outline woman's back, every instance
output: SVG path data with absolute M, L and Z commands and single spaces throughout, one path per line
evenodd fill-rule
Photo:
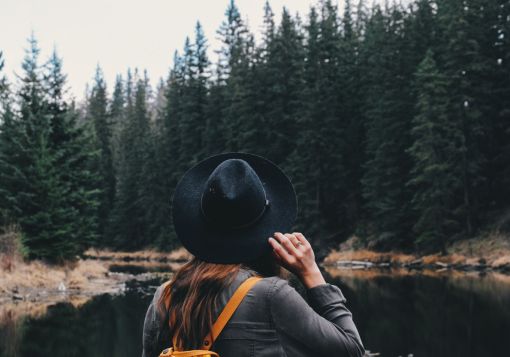
M 260 280 L 244 298 L 227 325 L 211 347 L 223 357 L 264 356 L 362 356 L 364 350 L 350 312 L 344 305 L 345 300 L 339 288 L 326 283 L 318 266 L 310 243 L 301 232 L 285 233 L 293 226 L 297 213 L 297 195 L 290 180 L 277 165 L 263 157 L 247 153 L 233 153 L 217 154 L 203 160 L 187 171 L 177 184 L 173 197 L 172 208 L 173 223 L 177 235 L 183 246 L 195 257 L 178 271 L 170 283 L 158 289 L 146 315 L 143 337 L 143 357 L 154 357 L 174 342 L 178 351 L 201 348 L 219 312 L 242 282 L 256 271 L 267 278 Z M 307 289 L 308 303 L 283 279 L 274 276 L 279 265 L 294 273 Z
M 261 279 L 248 293 L 212 347 L 221 357 L 274 356 L 362 356 L 364 351 L 360 338 L 349 311 L 345 306 L 345 298 L 338 287 L 328 284 L 322 284 L 306 290 L 308 304 L 301 296 L 286 280 L 275 276 Z M 168 321 L 168 316 L 162 317 L 157 307 L 164 286 L 160 286 L 157 290 L 145 318 L 143 338 L 143 357 L 157 357 L 161 351 L 171 345 L 170 327 Z M 218 316 L 221 310 L 241 283 L 256 272 L 249 269 L 241 269 L 231 284 L 219 294 L 218 309 L 214 314 L 214 318 Z

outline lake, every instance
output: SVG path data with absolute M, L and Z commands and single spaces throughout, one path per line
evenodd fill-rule
M 379 352 L 381 357 L 414 356 L 448 357 L 459 356 L 510 356 L 510 276 L 492 273 L 487 274 L 448 272 L 443 273 L 378 270 L 349 270 L 327 269 L 326 274 L 328 282 L 342 287 L 366 348 L 373 352 Z M 125 294 L 115 296 L 107 295 L 97 296 L 77 307 L 69 303 L 59 303 L 48 308 L 44 315 L 37 317 L 14 317 L 0 322 L 0 356 L 5 357 L 21 356 L 90 357 L 110 356 L 127 357 L 141 356 L 141 340 L 144 314 L 157 285 L 162 281 L 156 278 L 142 283 L 135 281 L 128 285 Z

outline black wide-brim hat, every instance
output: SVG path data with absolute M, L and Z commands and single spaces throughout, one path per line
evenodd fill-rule
M 177 236 L 187 250 L 196 257 L 207 262 L 228 264 L 249 262 L 272 251 L 268 238 L 276 232 L 288 232 L 293 226 L 297 213 L 297 198 L 291 181 L 276 164 L 265 158 L 257 155 L 239 152 L 229 152 L 208 157 L 188 170 L 179 181 L 174 192 L 172 207 L 173 222 Z

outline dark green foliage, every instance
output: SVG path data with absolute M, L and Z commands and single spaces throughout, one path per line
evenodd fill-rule
M 397 7 L 393 8 L 387 14 L 377 6 L 367 23 L 365 39 L 361 49 L 361 64 L 365 77 L 364 110 L 366 133 L 366 160 L 363 164 L 364 174 L 361 181 L 369 229 L 379 247 L 388 247 L 396 244 L 406 245 L 410 227 L 409 204 L 410 193 L 405 186 L 411 161 L 405 151 L 410 144 L 410 123 L 408 119 L 412 112 L 412 101 L 409 97 L 409 73 L 405 73 L 407 63 L 403 53 L 405 31 L 402 20 L 403 10 Z
M 482 206 L 503 209 L 504 205 L 495 193 L 494 181 L 503 190 L 508 147 L 503 94 L 508 87 L 504 79 L 507 60 L 497 66 L 489 66 L 485 53 L 489 53 L 493 62 L 508 55 L 507 41 L 498 34 L 507 28 L 506 8 L 481 0 L 471 0 L 467 2 L 419 0 L 407 7 L 396 5 L 367 9 L 363 1 L 354 5 L 347 1 L 341 17 L 332 1 L 323 1 L 311 10 L 304 25 L 284 9 L 280 24 L 275 24 L 272 10 L 268 2 L 264 5 L 264 22 L 262 42 L 256 46 L 233 0 L 228 6 L 218 33 L 221 44 L 218 61 L 213 68 L 207 59 L 205 38 L 198 23 L 194 42 L 187 38 L 182 55 L 176 54 L 173 68 L 163 90 L 164 100 L 155 113 L 156 121 L 150 128 L 148 138 L 119 149 L 119 162 L 123 164 L 135 145 L 145 159 L 136 174 L 118 173 L 117 182 L 134 180 L 131 192 L 136 192 L 145 213 L 137 234 L 128 235 L 134 228 L 127 229 L 121 246 L 127 247 L 130 240 L 171 247 L 175 238 L 171 225 L 171 200 L 173 188 L 186 169 L 206 156 L 224 151 L 244 151 L 262 154 L 280 165 L 289 173 L 298 193 L 300 209 L 296 228 L 308 232 L 313 242 L 323 247 L 341 240 L 356 231 L 377 248 L 441 249 L 453 237 L 472 235 L 486 218 L 479 213 Z M 144 114 L 133 114 L 135 105 L 128 78 L 125 117 Z M 487 18 L 495 19 L 494 30 L 481 30 Z M 132 225 L 140 219 L 141 213 L 126 213 Z M 441 129 L 428 136 L 426 129 L 431 125 Z M 481 117 L 491 117 L 483 131 Z M 437 158 L 429 154 L 438 150 L 442 152 Z M 496 137 L 495 142 L 482 139 Z
M 77 130 L 75 109 L 62 99 L 64 78 L 55 55 L 43 79 L 35 62 L 37 49 L 26 59 L 20 88 L 14 96 L 2 78 L 0 84 L 2 126 L 0 146 L 0 188 L 2 217 L 24 222 L 27 241 L 60 242 L 81 228 L 99 222 L 98 246 L 109 246 L 121 249 L 136 249 L 151 246 L 169 250 L 178 245 L 171 219 L 171 203 L 174 187 L 187 169 L 207 156 L 228 151 L 244 151 L 263 155 L 282 167 L 295 185 L 299 202 L 299 215 L 294 229 L 303 231 L 320 250 L 319 257 L 331 246 L 356 233 L 372 247 L 386 249 L 443 250 L 452 240 L 470 237 L 489 229 L 509 230 L 510 172 L 510 5 L 509 0 L 416 0 L 406 5 L 397 4 L 367 7 L 364 1 L 347 0 L 341 12 L 331 0 L 318 1 L 303 21 L 283 8 L 281 20 L 276 24 L 271 6 L 266 2 L 260 43 L 249 30 L 233 0 L 227 6 L 224 19 L 217 33 L 220 42 L 216 64 L 209 61 L 207 41 L 199 22 L 196 26 L 194 39 L 186 38 L 182 52 L 176 52 L 170 73 L 153 94 L 147 78 L 129 70 L 125 79 L 118 76 L 110 99 L 99 70 L 88 97 L 85 122 L 94 127 L 92 138 Z M 82 154 L 83 163 L 95 158 L 90 172 L 83 166 L 67 169 Z M 89 173 L 94 183 L 95 171 L 100 177 L 99 185 L 80 186 Z M 76 211 L 67 209 L 72 204 L 88 222 L 77 223 Z M 100 187 L 99 203 L 95 198 L 98 193 L 91 188 Z M 98 215 L 93 213 L 98 202 Z
M 490 120 L 487 137 L 490 139 L 484 140 L 487 162 L 484 196 L 488 210 L 491 214 L 506 208 L 510 199 L 510 99 L 510 50 L 510 4 L 508 0 L 501 0 L 497 1 L 487 1 L 483 4 L 487 9 L 490 17 L 497 20 L 494 26 L 486 26 L 488 41 L 484 45 L 483 52 L 488 63 L 488 70 L 489 74 L 486 80 L 489 86 L 486 90 L 484 100 L 486 104 L 487 116 Z
M 84 127 L 80 127 L 76 124 L 77 116 L 73 106 L 65 102 L 65 75 L 61 72 L 62 62 L 54 52 L 43 70 L 38 64 L 39 49 L 33 35 L 29 41 L 29 47 L 22 65 L 24 75 L 20 77 L 19 91 L 16 93 L 18 112 L 4 112 L 1 129 L 0 154 L 0 201 L 2 205 L 2 211 L 8 215 L 8 219 L 19 223 L 22 230 L 22 241 L 30 258 L 41 258 L 53 261 L 61 261 L 72 258 L 94 243 L 97 236 L 97 176 L 91 171 L 95 153 L 90 144 L 91 140 Z
M 107 108 L 108 104 L 107 99 L 106 86 L 100 66 L 96 68 L 95 82 L 90 94 L 87 109 L 87 113 L 88 121 L 93 123 L 95 131 L 95 140 L 97 149 L 100 154 L 98 160 L 97 166 L 101 179 L 101 193 L 99 211 L 99 232 L 104 239 L 109 239 L 105 234 L 115 195 L 115 176 L 113 164 L 112 141 L 112 129 L 110 119 L 112 115 L 118 118 L 122 109 L 122 103 L 119 103 L 120 99 L 118 93 L 119 89 L 117 83 L 115 97 L 116 101 L 112 105 L 112 111 L 111 116 Z M 104 240 L 103 245 L 108 243 Z
M 2 95 L 2 99 L 8 90 L 8 85 L 7 80 L 3 74 L 0 77 L 0 95 Z M 0 51 L 0 72 L 1 74 L 5 64 L 5 61 L 3 57 L 3 53 L 4 52 Z
M 459 216 L 463 231 L 468 235 L 472 235 L 477 224 L 478 198 L 478 187 L 484 179 L 481 171 L 484 160 L 480 144 L 484 138 L 483 127 L 481 122 L 484 109 L 479 96 L 484 90 L 483 73 L 487 70 L 486 63 L 481 56 L 479 34 L 473 25 L 477 23 L 476 17 L 473 6 L 477 6 L 477 0 L 467 2 L 461 1 L 447 1 L 438 8 L 438 19 L 443 24 L 444 34 L 449 39 L 439 51 L 444 70 L 450 79 L 451 83 L 448 96 L 450 101 L 449 112 L 449 119 L 458 125 L 461 137 L 458 145 L 462 154 L 460 158 L 461 170 L 459 174 L 462 181 L 461 189 L 457 193 L 457 203 L 456 212 Z
M 455 194 L 462 186 L 462 165 L 460 165 L 462 158 L 462 151 L 459 144 L 463 138 L 461 128 L 449 116 L 449 110 L 448 91 L 450 87 L 449 79 L 438 70 L 432 51 L 428 51 L 426 56 L 418 68 L 416 75 L 416 89 L 418 97 L 417 108 L 417 113 L 413 121 L 412 133 L 414 140 L 413 144 L 409 150 L 414 162 L 414 166 L 411 172 L 412 177 L 409 183 L 413 188 L 414 196 L 412 201 L 413 207 L 417 213 L 417 220 L 414 226 L 414 230 L 417 236 L 416 242 L 420 247 L 441 248 L 444 252 L 446 240 L 455 232 L 459 230 L 458 221 L 453 213 L 455 208 Z
M 120 147 L 122 154 L 119 165 L 119 174 L 117 182 L 118 189 L 112 214 L 112 225 L 110 233 L 113 237 L 113 245 L 118 248 L 122 248 L 131 250 L 142 247 L 148 243 L 147 230 L 147 222 L 145 214 L 144 200 L 150 198 L 144 195 L 146 184 L 144 173 L 144 166 L 148 164 L 146 160 L 148 147 L 149 129 L 149 115 L 147 109 L 147 93 L 148 83 L 146 78 L 140 78 L 137 71 L 134 72 L 135 87 L 132 96 L 128 97 L 128 104 L 125 123 L 122 129 Z M 131 95 L 131 77 L 128 73 L 128 95 Z

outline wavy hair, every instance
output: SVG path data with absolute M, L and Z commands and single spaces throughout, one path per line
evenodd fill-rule
M 170 330 L 170 335 L 176 342 L 175 348 L 181 350 L 196 349 L 201 347 L 205 338 L 210 331 L 214 322 L 214 312 L 218 307 L 220 293 L 232 283 L 239 270 L 244 267 L 254 270 L 261 276 L 267 276 L 280 275 L 281 271 L 271 255 L 266 255 L 247 264 L 218 264 L 205 262 L 195 257 L 181 267 L 170 281 L 165 286 L 159 301 L 159 311 L 163 317 L 168 319 Z

